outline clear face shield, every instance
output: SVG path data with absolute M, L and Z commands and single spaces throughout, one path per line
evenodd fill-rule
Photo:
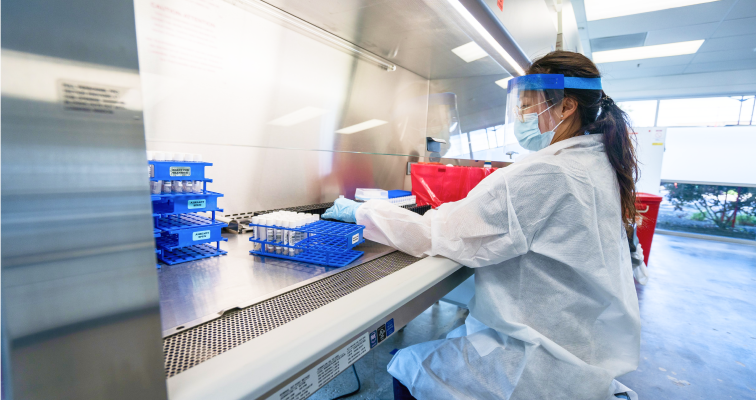
M 505 129 L 509 132 L 513 132 L 521 146 L 532 151 L 537 151 L 551 144 L 556 130 L 562 122 L 562 105 L 565 87 L 583 89 L 601 89 L 600 78 L 572 78 L 557 74 L 534 74 L 513 78 L 508 82 L 507 111 L 505 118 Z

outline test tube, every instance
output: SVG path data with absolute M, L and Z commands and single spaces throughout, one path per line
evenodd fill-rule
M 253 232 L 251 237 L 255 240 L 261 240 L 261 230 L 258 226 L 254 226 L 254 225 L 258 225 L 261 223 L 259 221 L 260 219 L 259 215 L 251 218 L 251 222 L 253 226 L 251 227 Z M 261 247 L 260 243 L 254 242 L 253 243 L 253 250 L 258 251 L 259 251 Z
M 267 228 L 263 227 L 257 227 L 256 231 L 257 239 L 263 241 L 267 241 Z M 262 216 L 257 216 L 257 223 L 260 225 L 267 225 L 267 219 Z M 255 249 L 266 253 L 266 247 L 262 244 L 257 244 L 260 246 Z
M 272 218 L 272 214 L 266 214 L 266 225 L 268 226 L 266 229 L 266 234 L 267 236 L 266 241 L 270 243 L 275 242 L 275 229 L 270 226 L 276 222 Z M 266 252 L 275 253 L 275 246 L 271 244 L 266 244 Z
M 294 243 L 297 244 L 302 240 L 303 234 L 302 232 L 296 231 L 298 232 L 294 232 Z M 304 223 L 303 218 L 302 220 L 301 216 L 297 216 L 296 220 L 295 225 L 297 229 L 301 229 L 303 227 Z M 298 248 L 293 250 L 296 250 L 294 251 L 295 255 L 301 254 L 302 250 Z
M 281 220 L 281 226 L 287 229 L 282 229 L 282 244 L 288 246 L 289 244 L 290 233 L 291 231 L 287 228 L 290 228 L 290 223 L 287 217 L 283 217 L 285 218 Z M 281 247 L 283 255 L 288 255 L 290 248 L 283 246 Z
M 161 194 L 162 190 L 162 181 L 152 181 L 151 184 L 151 190 L 152 194 Z M 156 161 L 163 161 L 164 159 L 164 153 L 162 152 L 153 152 L 153 160 Z
M 278 214 L 278 219 L 276 220 L 276 224 L 275 224 L 277 228 L 275 231 L 276 237 L 276 242 L 280 244 L 280 243 L 284 242 L 283 241 L 284 230 L 279 228 L 283 225 L 283 221 L 281 218 L 281 214 Z M 284 248 L 280 246 L 276 246 L 275 248 L 276 254 L 282 254 L 282 252 Z
M 193 187 L 194 193 L 203 193 L 203 181 L 194 181 Z M 195 162 L 201 162 L 202 160 L 202 155 L 200 154 L 193 154 L 192 157 L 192 161 Z
M 171 184 L 172 193 L 183 193 L 183 185 L 181 181 L 179 180 L 174 180 Z M 183 161 L 183 154 L 181 153 L 172 153 L 171 156 L 171 161 L 177 162 L 179 161 Z

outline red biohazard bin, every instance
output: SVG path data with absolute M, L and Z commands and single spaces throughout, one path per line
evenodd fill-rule
M 421 206 L 430 204 L 434 208 L 438 208 L 441 204 L 460 200 L 466 197 L 469 192 L 486 177 L 495 171 L 495 168 L 489 168 L 450 166 L 432 163 L 419 163 L 411 165 L 412 194 L 416 196 L 416 205 Z
M 662 200 L 661 196 L 645 193 L 637 193 L 636 200 L 636 208 L 639 214 L 636 220 L 636 231 L 639 242 L 643 248 L 644 258 L 644 262 L 648 265 L 649 256 L 656 225 L 660 204 Z

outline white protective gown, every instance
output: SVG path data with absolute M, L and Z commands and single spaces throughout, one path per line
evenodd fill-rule
M 412 255 L 440 255 L 475 269 L 475 292 L 466 324 L 450 333 L 446 339 L 423 343 L 400 350 L 388 365 L 388 372 L 404 384 L 417 399 L 607 400 L 628 389 L 613 378 L 636 369 L 639 360 L 640 322 L 627 236 L 622 223 L 618 183 L 598 134 L 563 140 L 492 174 L 475 187 L 464 200 L 446 204 L 421 216 L 383 201 L 369 201 L 356 210 L 357 223 L 365 226 L 364 236 Z M 632 400 L 638 396 L 629 391 Z

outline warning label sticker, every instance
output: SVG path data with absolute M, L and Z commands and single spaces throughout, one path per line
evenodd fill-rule
M 331 380 L 350 366 L 370 350 L 369 333 L 365 334 L 302 375 L 271 396 L 269 399 L 278 400 L 302 400 L 306 399 Z
M 133 97 L 133 91 L 127 88 L 104 85 L 97 83 L 91 83 L 77 82 L 66 80 L 60 80 L 58 83 L 58 96 L 65 109 L 71 111 L 77 111 L 90 112 L 104 114 L 114 114 L 116 111 L 128 109 L 128 96 Z
M 204 230 L 206 231 L 201 231 L 193 232 L 193 241 L 204 240 L 209 239 L 211 236 L 211 231 L 209 230 Z
M 191 176 L 191 167 L 170 167 L 170 169 L 169 173 L 171 177 L 182 177 Z
M 188 203 L 188 209 L 197 209 L 202 208 L 203 210 L 206 206 L 206 199 L 202 199 L 200 200 L 189 200 Z

